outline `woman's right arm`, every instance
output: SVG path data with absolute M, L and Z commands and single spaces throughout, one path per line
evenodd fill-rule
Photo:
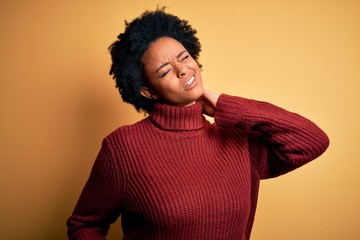
M 117 161 L 114 161 L 112 150 L 110 145 L 105 139 L 99 152 L 91 171 L 89 178 L 84 187 L 74 210 L 67 222 L 68 230 L 68 238 L 71 240 L 76 239 L 97 240 L 104 239 L 108 232 L 110 224 L 116 221 L 120 214 L 120 198 L 123 189 L 120 185 L 121 181 L 121 172 Z

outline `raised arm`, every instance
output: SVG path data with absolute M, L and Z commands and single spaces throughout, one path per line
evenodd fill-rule
M 221 127 L 231 128 L 234 127 L 241 129 L 249 134 L 249 149 L 252 160 L 258 171 L 261 178 L 268 178 L 277 176 L 283 174 L 303 165 L 321 155 L 327 148 L 329 144 L 329 140 L 326 134 L 315 124 L 311 121 L 297 114 L 271 104 L 264 102 L 226 95 L 221 95 L 216 102 L 215 113 L 215 122 Z

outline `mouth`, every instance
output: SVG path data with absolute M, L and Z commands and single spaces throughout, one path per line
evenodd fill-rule
M 185 83 L 184 88 L 186 89 L 190 88 L 194 82 L 195 78 L 194 75 Z

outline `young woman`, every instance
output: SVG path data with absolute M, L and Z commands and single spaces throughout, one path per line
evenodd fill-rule
M 124 239 L 249 239 L 255 215 L 260 180 L 275 177 L 293 170 L 316 158 L 328 148 L 329 140 L 325 133 L 312 122 L 304 117 L 268 103 L 224 94 L 218 95 L 203 89 L 201 73 L 198 58 L 201 48 L 194 29 L 184 20 L 159 9 L 155 11 L 147 11 L 131 22 L 126 24 L 126 29 L 110 47 L 113 64 L 110 71 L 114 78 L 123 100 L 134 105 L 137 110 L 147 112 L 149 116 L 132 125 L 120 127 L 105 137 L 89 178 L 84 188 L 73 213 L 67 221 L 69 239 L 105 239 L 109 226 L 121 215 Z M 203 113 L 213 117 L 216 123 L 212 124 L 204 118 Z

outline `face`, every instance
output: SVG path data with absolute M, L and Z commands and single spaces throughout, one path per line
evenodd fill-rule
M 190 55 L 181 43 L 169 37 L 162 37 L 153 42 L 148 49 L 142 56 L 142 62 L 145 72 L 145 76 L 148 81 L 148 85 L 142 88 L 141 93 L 144 96 L 153 99 L 159 99 L 162 101 L 172 105 L 183 106 L 188 106 L 194 104 L 196 100 L 200 98 L 203 94 L 202 80 L 199 66 L 196 62 Z

